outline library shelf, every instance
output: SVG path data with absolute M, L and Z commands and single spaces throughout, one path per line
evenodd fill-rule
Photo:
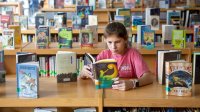
M 0 101 L 0 107 L 95 107 L 101 112 L 102 112 L 100 108 L 102 108 L 102 95 L 103 91 L 101 90 L 96 90 L 92 80 L 78 80 L 77 82 L 59 83 L 56 82 L 56 77 L 43 77 L 39 78 L 39 98 L 35 99 L 21 99 L 17 97 L 16 88 L 16 76 L 14 75 L 7 75 L 6 78 L 6 83 L 0 85 L 0 90 L 1 94 Z
M 104 99 L 103 97 L 104 103 L 104 107 L 175 107 L 180 108 L 178 107 L 187 108 L 199 108 L 200 106 L 200 85 L 193 85 L 193 93 L 191 97 L 185 97 L 171 96 L 167 96 L 165 93 L 165 86 L 161 85 L 160 85 L 156 82 L 153 83 L 153 84 L 138 88 L 128 91 L 124 92 L 125 91 L 120 91 L 109 89 L 104 90 Z
M 0 2 L 0 6 L 18 6 L 20 3 L 21 2 Z
M 58 52 L 56 51 L 67 51 L 76 52 L 78 56 L 79 55 L 84 55 L 86 53 L 90 53 L 94 55 L 95 55 L 99 54 L 102 50 L 106 49 L 106 45 L 107 44 L 103 43 L 94 44 L 94 47 L 92 48 L 80 48 L 80 44 L 78 42 L 74 42 L 72 45 L 73 48 L 58 48 L 58 43 L 50 43 L 49 47 L 51 48 L 47 49 L 36 49 L 35 44 L 36 43 L 30 43 L 24 47 L 22 49 L 23 52 L 33 52 L 39 55 L 54 55 Z

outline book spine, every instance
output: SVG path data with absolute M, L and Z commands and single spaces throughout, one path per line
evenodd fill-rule
M 169 66 L 170 62 L 165 62 L 165 66 L 166 70 L 165 68 L 166 78 L 166 86 L 165 90 L 166 88 L 165 92 L 166 90 L 166 95 L 169 95 L 170 88 L 169 87 L 169 68 L 170 70 Z

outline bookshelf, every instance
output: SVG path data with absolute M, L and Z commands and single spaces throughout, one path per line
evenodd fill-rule
M 23 112 L 30 112 L 34 111 L 32 109 L 36 107 L 57 107 L 64 111 L 68 111 L 68 108 L 71 107 L 75 108 L 80 107 L 96 107 L 99 112 L 102 112 L 102 100 L 103 102 L 102 97 L 103 90 L 96 90 L 91 80 L 81 80 L 77 82 L 63 83 L 58 83 L 56 82 L 56 78 L 40 78 L 39 81 L 40 85 L 39 90 L 39 98 L 37 99 L 21 99 L 17 98 L 16 89 L 16 80 L 15 75 L 10 74 L 7 78 L 6 76 L 6 83 L 0 85 L 1 98 L 0 99 L 1 103 L 0 107 L 0 111 L 4 110 L 5 112 L 16 110 L 20 111 L 24 109 L 19 109 L 22 108 L 26 108 L 26 111 Z M 51 87 L 51 89 L 48 88 Z M 8 107 L 10 108 L 5 108 Z
M 11 6 L 15 7 L 15 10 L 12 11 L 18 11 L 13 13 L 19 15 L 20 15 L 24 14 L 22 12 L 22 4 L 19 2 L 0 2 L 0 7 L 9 6 Z
M 27 43 L 22 45 L 22 47 L 17 48 L 14 50 L 5 50 L 5 66 L 7 71 L 6 80 L 6 84 L 0 84 L 0 92 L 1 96 L 0 101 L 0 111 L 16 111 L 16 110 L 25 112 L 30 111 L 36 107 L 57 107 L 64 112 L 70 108 L 81 107 L 96 107 L 99 112 L 103 112 L 103 107 L 189 107 L 200 108 L 200 85 L 194 85 L 193 93 L 193 97 L 180 97 L 166 96 L 164 86 L 160 85 L 155 81 L 154 84 L 143 87 L 137 89 L 124 92 L 125 91 L 118 91 L 109 89 L 101 90 L 95 90 L 95 89 L 91 80 L 81 80 L 76 83 L 76 82 L 65 83 L 59 84 L 56 83 L 56 78 L 40 78 L 40 98 L 31 100 L 23 99 L 18 99 L 16 93 L 16 81 L 15 77 L 16 69 L 16 60 L 15 58 L 16 52 L 33 52 L 39 55 L 55 55 L 57 51 L 69 51 L 76 52 L 78 56 L 82 56 L 86 52 L 90 53 L 94 55 L 98 55 L 102 50 L 106 49 L 106 45 L 103 43 L 94 44 L 94 48 L 86 49 L 81 49 L 79 43 L 73 43 L 73 49 L 61 49 L 57 48 L 57 43 L 50 43 L 50 49 L 35 49 L 35 43 Z M 139 44 L 133 44 L 133 48 L 134 47 L 139 50 L 145 60 L 150 68 L 152 72 L 156 73 L 156 56 L 157 50 L 164 50 L 175 49 L 168 45 L 164 45 L 160 43 L 156 43 L 156 48 L 151 50 L 144 49 Z M 96 9 L 93 13 L 98 15 L 98 21 L 101 27 L 98 30 L 98 34 L 103 34 L 105 24 L 109 23 L 109 12 L 115 12 L 117 8 L 109 8 L 107 9 Z M 187 47 L 183 49 L 178 49 L 182 51 L 182 57 L 190 62 L 192 57 L 193 52 L 200 51 L 200 48 L 194 48 L 192 43 L 187 43 Z M 44 12 L 75 12 L 75 8 L 55 9 L 51 9 L 46 7 L 41 10 Z M 35 29 L 29 29 L 27 30 L 22 30 L 20 33 L 25 34 L 35 35 Z M 0 6 L 18 6 L 18 3 L 0 3 Z M 146 10 L 143 8 L 135 8 L 130 10 L 133 12 L 143 12 Z M 186 29 L 186 34 L 193 34 L 193 29 Z M 50 34 L 56 34 L 59 32 L 55 29 L 51 29 Z M 171 8 L 169 9 L 161 9 L 161 12 L 165 12 L 168 10 L 173 10 L 176 8 Z M 79 30 L 73 30 L 73 34 L 79 34 Z M 155 34 L 162 34 L 162 30 L 157 30 Z M 200 8 L 192 8 L 189 10 L 193 10 L 197 9 L 200 10 Z M 133 30 L 133 34 L 137 34 L 137 32 Z M 71 23 L 70 19 L 67 23 Z M 183 10 L 182 8 L 177 10 Z M 0 33 L 2 33 L 1 29 Z
M 188 107 L 195 108 L 199 108 L 200 106 L 200 89 L 200 85 L 194 85 L 193 90 L 193 96 L 191 97 L 184 97 L 166 96 L 165 93 L 165 86 L 160 85 L 156 82 L 152 83 L 154 84 L 149 85 L 136 89 L 124 92 L 125 91 L 118 91 L 110 89 L 105 89 L 104 92 L 104 107 L 175 107 L 184 108 Z

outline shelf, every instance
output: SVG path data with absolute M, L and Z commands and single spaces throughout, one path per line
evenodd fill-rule
M 35 29 L 30 29 L 26 30 L 21 30 L 21 33 L 24 34 L 35 34 Z M 59 33 L 58 32 L 58 30 L 52 29 L 51 28 L 50 33 L 55 34 Z M 80 30 L 76 29 L 72 30 L 73 34 L 79 34 Z M 98 31 L 98 33 L 103 34 L 104 30 L 103 28 L 99 28 Z M 2 30 L 0 30 L 0 33 L 2 33 Z
M 22 52 L 33 52 L 38 54 L 39 55 L 54 55 L 58 52 L 56 51 L 68 51 L 75 52 L 79 55 L 82 55 L 86 53 L 86 52 L 89 53 L 96 55 L 100 53 L 102 50 L 106 49 L 106 45 L 103 43 L 94 44 L 94 48 L 90 48 L 84 49 L 86 48 L 80 48 L 80 47 L 79 43 L 75 43 L 75 41 L 72 46 L 74 48 L 58 48 L 58 43 L 51 43 L 49 46 L 51 47 L 48 49 L 36 49 L 35 44 L 36 43 L 29 43 L 29 44 L 22 48 Z
M 39 98 L 37 99 L 21 99 L 17 98 L 16 89 L 16 78 L 14 76 L 10 76 L 6 77 L 6 83 L 0 85 L 1 98 L 0 99 L 1 102 L 0 107 L 99 107 L 100 103 L 98 101 L 103 98 L 99 98 L 103 92 L 99 90 L 96 90 L 94 85 L 92 81 L 90 80 L 81 80 L 77 82 L 62 83 L 58 83 L 56 82 L 56 78 L 40 78 L 39 81 L 40 85 L 39 86 Z M 48 88 L 51 87 L 51 89 Z
M 31 34 L 31 35 L 35 34 L 35 29 L 29 29 L 27 30 L 21 30 L 21 34 Z M 102 28 L 98 28 L 98 34 L 103 34 L 104 30 L 104 27 L 100 27 Z M 58 32 L 58 30 L 52 29 L 51 28 L 50 33 L 55 34 L 59 33 Z M 193 34 L 193 30 L 191 29 L 187 30 L 186 28 L 186 34 Z M 73 34 L 79 34 L 79 30 L 77 29 L 75 29 L 71 32 L 73 32 Z M 155 33 L 158 34 L 162 34 L 162 30 L 155 30 Z M 136 30 L 131 32 L 133 33 L 131 34 L 135 34 L 136 36 L 137 32 Z M 0 30 L 0 33 L 2 33 L 2 30 Z M 100 21 L 103 22 L 107 22 L 105 21 Z
M 64 8 L 60 9 L 48 8 L 45 8 L 41 9 L 41 11 L 46 12 L 75 12 L 77 10 L 74 8 Z
M 197 108 L 195 107 L 200 107 L 200 85 L 194 85 L 193 90 L 193 96 L 191 97 L 183 97 L 171 96 L 167 96 L 165 93 L 165 86 L 160 85 L 156 82 L 153 83 L 155 84 L 148 85 L 141 88 L 139 88 L 124 92 L 125 91 L 118 91 L 110 89 L 108 89 L 104 90 L 104 107 L 184 107 L 182 108 L 188 107 L 193 108 L 191 107 Z
M 76 10 L 76 8 L 68 8 L 58 9 L 48 8 L 44 8 L 40 11 L 47 12 L 75 12 Z M 160 11 L 162 12 L 166 12 L 168 10 L 200 10 L 200 8 L 171 8 L 167 9 L 161 8 Z M 93 11 L 95 12 L 116 12 L 116 9 L 118 8 L 112 8 L 100 9 L 98 8 Z M 131 12 L 144 12 L 145 10 L 145 8 L 133 8 L 132 7 Z
M 171 46 L 171 44 L 163 44 L 159 42 L 156 42 L 155 44 L 155 48 L 153 49 L 149 49 L 151 50 L 142 47 L 141 44 L 136 44 L 135 42 L 132 46 L 138 50 L 142 55 L 156 55 L 157 54 L 157 50 L 181 50 L 182 54 L 186 55 L 190 55 L 191 51 L 190 44 L 191 44 L 193 43 L 188 43 L 188 45 L 186 45 L 186 48 L 180 49 L 176 49 Z
M 58 44 L 59 43 L 51 43 L 49 49 L 35 49 L 35 43 L 29 43 L 25 46 L 22 49 L 23 52 L 34 52 L 41 55 L 55 55 L 57 51 L 67 51 L 76 52 L 78 54 L 82 55 L 86 53 L 87 52 L 96 55 L 100 53 L 101 51 L 106 49 L 107 48 L 105 43 L 101 42 L 97 43 L 99 44 L 94 44 L 94 48 L 90 48 L 86 49 L 80 48 L 80 46 L 78 42 L 74 42 L 71 49 L 69 48 L 57 48 Z M 165 45 L 161 43 L 156 43 L 156 47 L 153 49 L 149 50 L 144 48 L 139 44 L 134 43 L 133 46 L 135 48 L 143 55 L 155 55 L 157 54 L 157 50 L 170 50 L 174 49 L 175 51 L 175 48 L 171 47 L 171 45 Z M 177 50 L 181 50 L 183 55 L 190 55 L 191 51 L 190 47 L 187 44 L 187 47 L 183 49 L 176 49 Z
M 19 2 L 0 2 L 0 6 L 18 6 L 19 4 Z

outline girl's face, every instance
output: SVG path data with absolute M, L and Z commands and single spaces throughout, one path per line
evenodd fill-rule
M 120 55 L 124 54 L 127 43 L 127 41 L 126 41 L 122 38 L 120 38 L 115 35 L 110 35 L 112 36 L 108 36 L 105 40 L 109 49 L 112 53 L 113 54 L 122 54 Z

